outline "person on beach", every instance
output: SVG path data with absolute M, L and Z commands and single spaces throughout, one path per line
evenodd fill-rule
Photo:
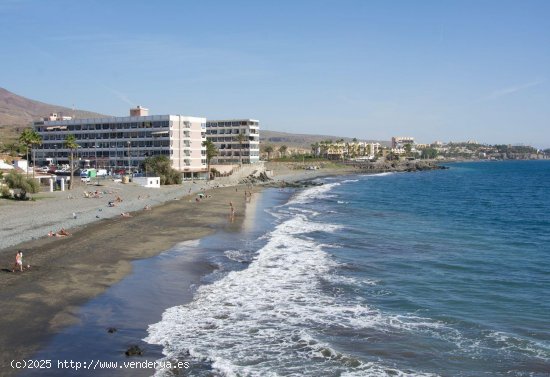
M 130 213 L 126 212 L 122 212 L 124 213 L 121 213 L 121 217 L 132 217 Z
M 235 211 L 232 201 L 229 202 L 230 208 L 230 221 L 232 222 L 234 221 Z
M 151 209 L 150 205 L 146 205 L 144 208 L 144 210 L 151 210 Z
M 22 273 L 23 271 L 23 254 L 21 250 L 19 250 L 16 255 L 15 260 L 14 266 L 12 270 L 12 272 L 16 272 L 15 271 L 18 267 Z
M 62 229 L 55 235 L 59 236 L 63 236 L 62 237 L 66 236 L 70 236 L 70 233 L 66 230 L 64 228 L 60 228 Z

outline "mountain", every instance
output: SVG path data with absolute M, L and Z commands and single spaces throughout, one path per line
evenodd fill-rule
M 87 111 L 79 110 L 73 110 L 69 108 L 61 106 L 48 104 L 23 97 L 13 93 L 0 87 L 0 126 L 26 127 L 33 121 L 37 120 L 42 117 L 54 112 L 63 114 L 77 118 L 84 118 L 105 117 L 105 115 Z

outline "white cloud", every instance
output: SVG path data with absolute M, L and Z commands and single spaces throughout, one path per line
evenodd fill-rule
M 129 99 L 128 96 L 114 89 L 103 85 L 103 87 L 110 91 L 112 93 L 118 98 L 127 104 L 134 107 L 136 106 L 134 102 Z
M 545 79 L 540 79 L 522 84 L 508 87 L 500 89 L 494 91 L 488 95 L 480 99 L 479 101 L 483 101 L 494 100 L 501 97 L 521 91 L 532 87 L 537 86 L 545 82 Z

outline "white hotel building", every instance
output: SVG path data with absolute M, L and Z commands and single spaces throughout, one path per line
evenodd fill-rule
M 139 170 L 142 162 L 149 156 L 164 155 L 170 159 L 173 168 L 184 173 L 185 179 L 207 174 L 206 149 L 202 144 L 206 139 L 206 118 L 177 115 L 148 115 L 148 110 L 140 106 L 130 110 L 130 116 L 126 117 L 93 118 L 87 119 L 73 119 L 53 114 L 41 121 L 34 122 L 34 129 L 43 137 L 43 143 L 36 152 L 36 165 L 44 165 L 53 160 L 56 164 L 69 163 L 70 150 L 64 144 L 65 137 L 70 134 L 74 135 L 79 146 L 75 154 L 75 159 L 88 162 L 92 167 L 103 168 L 110 170 Z
M 218 150 L 218 155 L 213 158 L 213 163 L 222 164 L 237 164 L 241 162 L 245 164 L 256 163 L 260 161 L 260 150 L 259 145 L 260 141 L 259 128 L 259 121 L 252 119 L 236 119 L 232 120 L 210 120 L 206 122 L 206 133 L 208 140 L 212 141 Z M 245 135 L 241 143 L 238 139 L 239 134 Z

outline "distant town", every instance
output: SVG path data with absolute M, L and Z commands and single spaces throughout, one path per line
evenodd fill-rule
M 213 164 L 253 164 L 263 160 L 301 158 L 323 158 L 331 160 L 375 161 L 381 159 L 390 161 L 403 159 L 470 160 L 547 159 L 550 155 L 550 149 L 540 150 L 530 146 L 514 145 L 495 145 L 481 144 L 474 140 L 463 142 L 446 142 L 436 141 L 430 144 L 417 143 L 414 137 L 393 136 L 388 143 L 361 141 L 357 139 L 328 139 L 305 146 L 301 145 L 290 147 L 280 142 L 272 142 L 261 137 L 260 130 L 260 121 L 252 119 L 209 120 L 205 118 L 176 115 L 149 115 L 146 108 L 138 106 L 130 111 L 129 117 L 119 117 L 76 119 L 59 113 L 53 113 L 33 123 L 32 130 L 34 139 L 24 132 L 16 142 L 0 142 L 0 152 L 5 156 L 17 157 L 29 149 L 33 151 L 30 159 L 40 166 L 69 163 L 72 147 L 65 142 L 68 135 L 74 136 L 74 158 L 80 162 L 85 161 L 87 167 L 138 171 L 146 158 L 158 155 L 168 156 L 173 168 L 184 173 L 184 177 L 192 177 L 206 171 L 207 159 L 205 142 L 212 142 L 215 152 L 211 157 Z

